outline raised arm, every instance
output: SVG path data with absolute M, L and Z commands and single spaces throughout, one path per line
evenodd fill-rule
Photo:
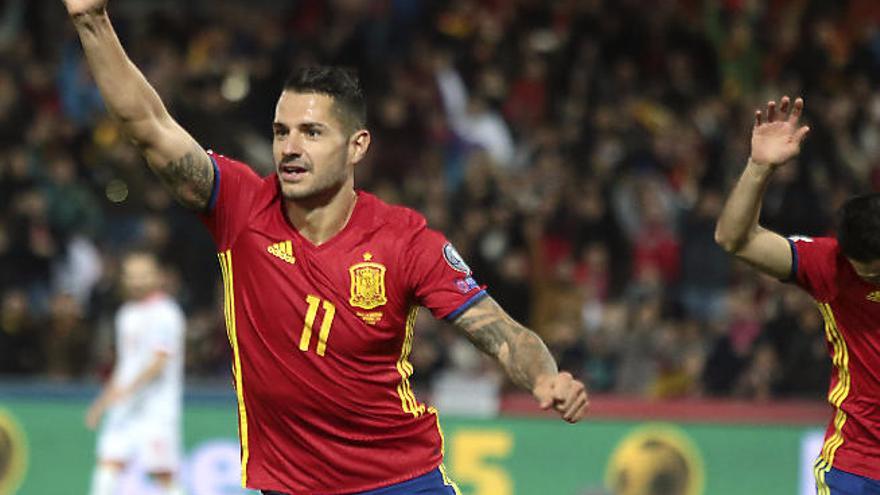
M 491 297 L 486 297 L 456 318 L 452 323 L 463 332 L 472 343 L 485 353 L 495 358 L 515 384 L 530 391 L 544 410 L 552 407 L 567 421 L 573 423 L 583 418 L 589 405 L 585 385 L 566 372 L 559 372 L 555 361 L 541 339 L 534 333 L 513 320 Z
M 806 126 L 799 126 L 798 121 L 803 109 L 803 100 L 798 97 L 792 105 L 786 95 L 779 103 L 779 115 L 777 115 L 777 104 L 774 100 L 768 103 L 766 117 L 760 110 L 756 111 L 751 143 L 751 154 L 744 171 L 729 196 L 716 225 L 715 240 L 726 251 L 747 262 L 763 272 L 780 279 L 788 278 L 792 269 L 792 258 L 789 243 L 784 237 L 760 226 L 758 222 L 763 195 L 774 171 L 799 153 L 801 144 L 810 129 Z
M 204 150 L 170 115 L 156 92 L 126 54 L 112 26 L 106 10 L 107 0 L 64 0 L 83 47 L 90 69 L 110 112 L 121 124 L 125 132 L 141 150 L 151 168 L 180 203 L 191 209 L 202 210 L 208 205 L 214 181 L 214 170 Z

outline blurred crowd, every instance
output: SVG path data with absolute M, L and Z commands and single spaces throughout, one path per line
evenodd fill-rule
M 726 192 L 746 163 L 754 108 L 784 94 L 804 96 L 810 133 L 799 160 L 780 169 L 766 194 L 761 222 L 783 234 L 824 235 L 833 233 L 835 210 L 847 196 L 880 187 L 880 13 L 875 0 L 659 0 L 340 0 L 171 2 L 111 0 L 111 14 L 125 46 L 175 116 L 206 147 L 247 162 L 263 174 L 272 172 L 270 119 L 282 84 L 291 67 L 312 63 L 346 64 L 358 69 L 368 96 L 373 147 L 356 174 L 359 187 L 419 210 L 456 245 L 490 293 L 518 319 L 542 335 L 563 367 L 586 380 L 592 391 L 655 397 L 730 396 L 745 398 L 822 397 L 830 370 L 822 321 L 813 302 L 792 285 L 762 277 L 726 256 L 713 242 L 714 225 Z M 0 0 L 0 373 L 74 381 L 102 376 L 112 363 L 112 316 L 120 301 L 116 274 L 119 256 L 132 247 L 155 249 L 167 265 L 169 286 L 189 314 L 187 364 L 189 377 L 226 379 L 229 367 L 214 247 L 196 217 L 174 204 L 106 113 L 60 0 Z M 496 368 L 446 325 L 422 312 L 412 355 L 419 387 L 447 374 L 498 379 Z

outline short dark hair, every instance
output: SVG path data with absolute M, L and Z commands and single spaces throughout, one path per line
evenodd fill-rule
M 329 96 L 333 99 L 336 112 L 342 123 L 352 131 L 365 128 L 367 111 L 364 95 L 359 79 L 355 70 L 349 68 L 337 66 L 308 66 L 295 69 L 289 76 L 284 85 L 284 90 L 289 90 L 299 93 L 315 93 Z
M 838 242 L 844 256 L 859 262 L 871 262 L 880 259 L 880 193 L 870 193 L 848 199 L 840 209 L 839 216 Z

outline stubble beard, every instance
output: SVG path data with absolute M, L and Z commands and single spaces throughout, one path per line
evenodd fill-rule
M 333 177 L 324 177 L 320 178 L 313 176 L 308 179 L 314 179 L 309 183 L 303 183 L 293 184 L 281 182 L 281 188 L 282 196 L 285 201 L 309 204 L 322 204 L 335 196 L 345 183 L 347 177 L 343 174 Z

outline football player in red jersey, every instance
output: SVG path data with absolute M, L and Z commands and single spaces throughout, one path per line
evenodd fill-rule
M 424 217 L 409 209 L 389 205 L 354 187 L 354 168 L 368 150 L 371 136 L 365 127 L 365 103 L 356 77 L 344 69 L 329 67 L 306 68 L 293 74 L 281 93 L 272 125 L 276 174 L 262 179 L 246 165 L 205 150 L 172 119 L 154 90 L 126 55 L 109 21 L 105 0 L 64 0 L 81 40 L 90 68 L 110 110 L 141 149 L 151 168 L 180 203 L 198 212 L 217 243 L 225 290 L 225 311 L 238 406 L 243 485 L 269 493 L 304 494 L 454 494 L 457 490 L 442 468 L 443 442 L 436 410 L 417 401 L 410 384 L 414 322 L 418 307 L 427 307 L 436 317 L 448 319 L 481 350 L 496 359 L 514 383 L 531 392 L 542 408 L 553 409 L 568 423 L 583 418 L 588 405 L 584 384 L 561 371 L 539 337 L 510 318 L 473 278 L 469 268 L 442 234 L 427 228 Z
M 815 299 L 824 318 L 828 346 L 834 369 L 827 398 L 836 411 L 826 430 L 825 442 L 814 467 L 818 494 L 880 494 L 880 344 L 880 193 L 851 198 L 842 207 L 837 238 L 784 237 L 760 226 L 758 221 L 762 196 L 772 175 L 778 168 L 797 156 L 809 128 L 798 123 L 805 103 L 799 98 L 793 102 L 786 96 L 780 102 L 770 101 L 765 112 L 757 111 L 751 141 L 751 156 L 740 179 L 730 194 L 716 226 L 715 239 L 725 250 L 762 271 L 779 279 L 796 283 Z

